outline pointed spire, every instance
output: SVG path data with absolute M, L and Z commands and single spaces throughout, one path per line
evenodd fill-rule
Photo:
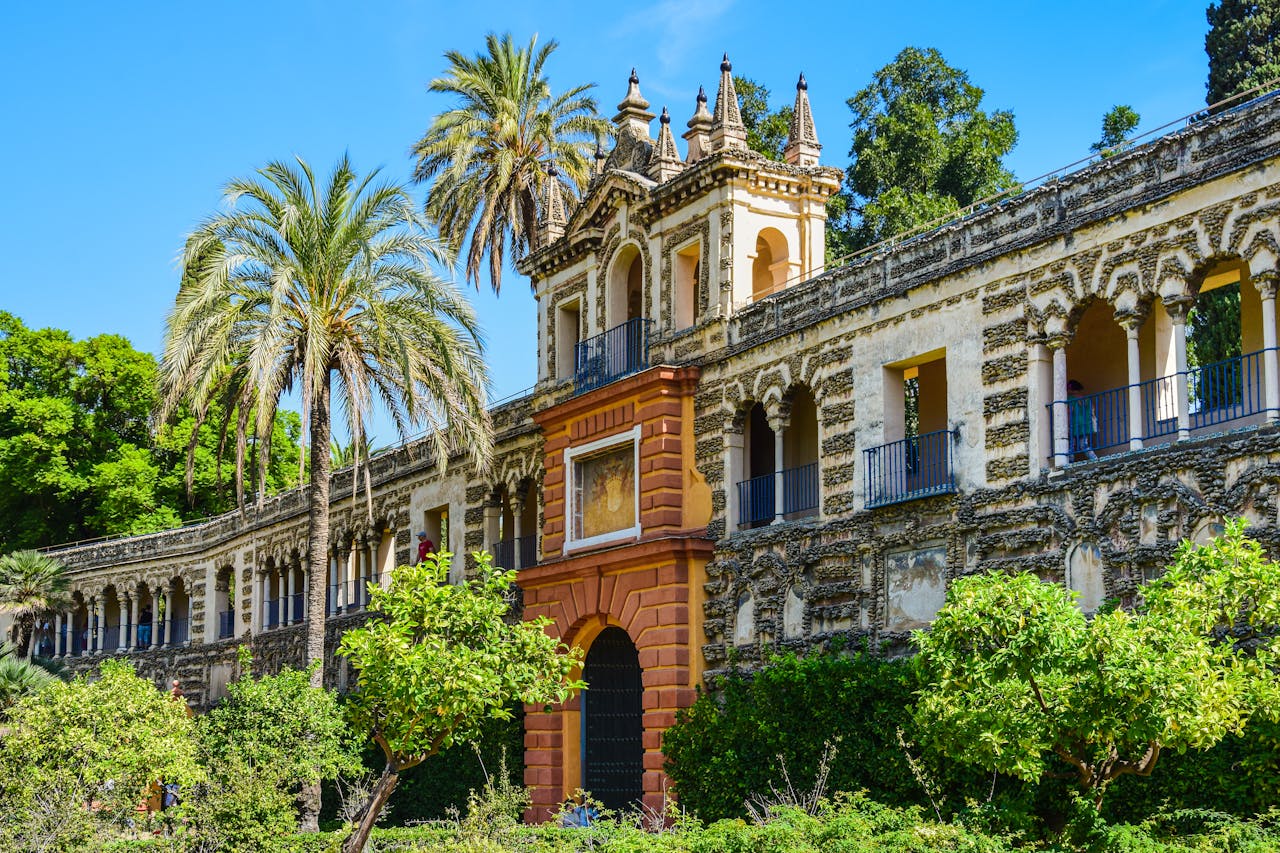
M 725 52 L 720 68 L 721 72 L 718 92 L 714 110 L 711 137 L 712 148 L 716 151 L 725 150 L 745 150 L 747 133 L 741 117 L 740 108 L 732 76 L 732 66 Z
M 593 157 L 594 161 L 594 165 L 593 174 L 598 175 L 602 174 L 605 168 L 605 164 L 608 155 L 603 146 L 603 141 L 601 137 L 597 135 L 596 145 Z
M 803 167 L 818 166 L 821 149 L 814 124 L 808 96 L 808 84 L 802 72 L 796 86 L 797 92 L 787 141 L 784 150 L 784 159 L 790 164 Z
M 660 130 L 658 140 L 649 163 L 648 176 L 659 183 L 663 183 L 681 172 L 685 168 L 684 163 L 680 156 L 670 127 L 671 119 L 668 109 L 664 105 L 660 118 Z
M 655 116 L 648 111 L 649 103 L 641 94 L 639 87 L 639 80 L 634 67 L 629 75 L 627 96 L 618 105 L 618 113 L 613 120 L 618 129 L 619 135 L 628 134 L 638 139 L 649 141 L 649 124 Z
M 693 163 L 711 154 L 710 135 L 713 119 L 707 108 L 707 98 L 704 88 L 700 86 L 698 92 L 695 112 L 692 118 L 687 123 L 689 130 L 682 135 L 688 144 L 688 150 L 686 162 Z
M 563 237 L 567 220 L 565 210 L 563 196 L 563 188 L 558 178 L 558 171 L 553 162 L 546 165 L 546 176 L 544 180 L 539 225 L 542 246 L 548 245 Z

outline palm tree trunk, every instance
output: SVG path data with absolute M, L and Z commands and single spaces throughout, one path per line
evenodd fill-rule
M 309 674 L 312 687 L 323 687 L 324 651 L 326 612 L 325 596 L 329 564 L 330 433 L 331 429 L 330 392 L 330 373 L 326 370 L 311 406 L 310 431 L 311 436 L 308 556 L 308 615 L 306 627 L 306 665 L 320 664 Z M 320 806 L 320 784 L 304 784 L 301 793 L 301 829 L 305 832 L 317 832 Z
M 356 826 L 343 844 L 343 853 L 363 853 L 372 829 L 391 795 L 398 783 L 398 771 L 394 770 L 394 763 L 389 760 L 359 816 Z

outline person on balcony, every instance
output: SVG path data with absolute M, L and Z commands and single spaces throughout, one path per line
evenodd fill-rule
M 1089 460 L 1097 460 L 1097 455 L 1093 450 L 1098 426 L 1096 412 L 1092 399 L 1083 396 L 1084 386 L 1078 381 L 1073 379 L 1067 382 L 1070 443 L 1073 456 L 1082 455 Z
M 426 531 L 420 531 L 417 535 L 418 539 L 417 554 L 417 563 L 425 562 L 427 556 L 434 548 L 432 541 L 429 539 Z
M 152 611 L 150 605 L 144 607 L 141 613 L 138 628 L 138 643 L 141 648 L 149 648 L 152 639 L 151 634 Z

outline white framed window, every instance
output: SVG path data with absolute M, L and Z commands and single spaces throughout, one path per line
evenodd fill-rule
M 639 516 L 639 452 L 641 429 L 637 424 L 633 429 L 597 440 L 565 451 L 567 505 L 566 510 L 567 530 L 566 551 L 637 538 L 641 531 Z

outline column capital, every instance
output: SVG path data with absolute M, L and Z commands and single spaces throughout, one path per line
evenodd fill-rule
M 1116 311 L 1115 319 L 1120 326 L 1131 336 L 1136 336 L 1145 321 L 1147 317 L 1147 311 L 1136 309 L 1123 312 Z
M 1064 350 L 1071 340 L 1070 336 L 1063 332 L 1057 333 L 1046 333 L 1042 342 L 1048 349 L 1057 351 Z
M 1264 270 L 1254 274 L 1251 278 L 1255 286 L 1263 299 L 1273 299 L 1276 297 L 1278 286 L 1280 286 L 1280 270 L 1274 269 Z
M 770 428 L 775 434 L 779 432 L 783 431 L 789 427 L 789 416 L 779 415 L 774 415 L 767 418 L 767 422 Z
M 1194 299 L 1189 296 L 1180 294 L 1163 300 L 1166 311 L 1174 323 L 1180 325 L 1185 324 L 1189 312 L 1194 303 Z

